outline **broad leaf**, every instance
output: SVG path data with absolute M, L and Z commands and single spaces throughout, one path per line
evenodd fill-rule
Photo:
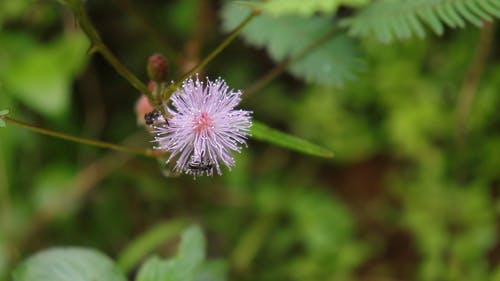
M 294 14 L 295 15 L 310 16 L 317 12 L 326 13 L 335 13 L 341 5 L 345 6 L 358 7 L 362 5 L 366 4 L 370 1 L 368 0 L 298 0 L 275 0 L 262 3 L 256 6 L 262 11 L 267 12 L 275 16 Z
M 177 256 L 175 260 L 176 268 L 174 275 L 178 281 L 189 280 L 195 280 L 196 274 L 203 262 L 205 257 L 205 239 L 201 230 L 199 226 L 195 225 L 190 227 L 183 233 Z
M 226 262 L 222 260 L 215 260 L 213 261 L 209 261 L 204 264 L 198 273 L 197 278 L 196 276 L 196 281 L 225 281 L 227 280 L 228 270 L 228 266 Z
M 294 75 L 307 81 L 327 85 L 341 86 L 347 80 L 351 80 L 363 66 L 359 58 L 356 46 L 350 38 L 339 35 L 318 44 L 333 28 L 334 24 L 329 18 L 323 17 L 303 18 L 295 16 L 277 17 L 262 14 L 251 21 L 243 30 L 241 35 L 245 41 L 254 46 L 266 48 L 271 58 L 277 62 L 282 62 L 286 59 L 294 59 L 311 46 L 316 45 L 304 56 L 289 65 L 288 70 Z M 222 11 L 223 23 L 223 28 L 228 31 L 234 29 L 251 11 L 243 5 L 227 4 Z
M 168 260 L 163 260 L 157 257 L 153 257 L 147 260 L 142 266 L 139 271 L 137 281 L 155 281 L 159 280 L 166 281 L 195 281 L 199 276 L 200 271 L 202 272 L 205 255 L 205 239 L 199 226 L 193 225 L 183 232 L 180 245 L 176 256 Z
M 253 121 L 252 130 L 251 128 L 252 135 L 255 139 L 265 141 L 299 152 L 306 154 L 328 158 L 333 157 L 334 154 L 329 150 L 299 138 L 279 131 L 271 128 L 259 122 Z
M 66 248 L 54 248 L 40 252 L 30 257 L 15 269 L 13 276 L 13 281 L 66 281 L 70 280 L 75 281 L 125 281 L 126 279 L 123 273 L 116 267 L 111 259 L 97 251 L 91 249 L 74 247 Z
M 5 92 L 20 100 L 35 110 L 43 114 L 54 117 L 61 116 L 68 108 L 70 99 L 71 87 L 74 78 L 85 62 L 88 41 L 82 33 L 76 33 L 63 36 L 46 45 L 41 45 L 37 42 L 31 41 L 30 47 L 23 47 L 23 53 L 19 52 L 18 45 L 22 45 L 26 40 L 23 36 L 5 35 L 0 36 L 0 53 L 4 52 L 9 58 L 6 63 L 0 63 L 0 78 L 4 84 Z
M 120 255 L 117 261 L 118 266 L 123 270 L 127 272 L 143 258 L 156 248 L 167 241 L 178 235 L 185 227 L 187 223 L 184 219 L 181 219 L 161 223 L 148 230 L 133 241 L 129 245 Z
M 176 270 L 176 265 L 174 260 L 163 260 L 156 256 L 155 256 L 148 259 L 141 267 L 136 277 L 136 281 L 158 281 L 160 280 L 165 281 L 176 280 L 172 278 L 173 274 L 172 273 Z

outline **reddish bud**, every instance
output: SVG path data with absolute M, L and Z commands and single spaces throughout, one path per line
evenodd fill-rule
M 156 82 L 154 81 L 150 81 L 148 84 L 148 88 L 150 92 L 153 92 L 156 87 Z
M 153 54 L 148 58 L 147 65 L 147 72 L 150 79 L 150 80 L 158 82 L 163 82 L 167 80 L 168 74 L 168 63 L 166 59 L 163 55 L 159 54 Z

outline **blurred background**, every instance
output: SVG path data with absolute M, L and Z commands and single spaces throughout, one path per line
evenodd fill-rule
M 500 280 L 500 73 L 499 30 L 491 22 L 479 29 L 469 25 L 464 29 L 447 29 L 441 37 L 430 34 L 422 40 L 416 38 L 385 45 L 369 38 L 358 40 L 363 69 L 341 87 L 317 85 L 285 73 L 258 91 L 243 98 L 242 107 L 253 111 L 256 120 L 331 149 L 336 155 L 330 160 L 300 154 L 266 143 L 250 140 L 248 148 L 238 155 L 235 169 L 213 178 L 165 177 L 156 160 L 96 148 L 39 135 L 11 124 L 0 130 L 0 278 L 7 280 L 14 265 L 36 251 L 58 245 L 75 245 L 95 248 L 116 259 L 135 237 L 158 224 L 186 220 L 199 222 L 207 238 L 208 257 L 226 260 L 231 280 Z M 140 94 L 99 55 L 87 55 L 89 43 L 69 10 L 56 1 L 4 0 L 0 2 L 0 109 L 10 109 L 9 116 L 39 126 L 95 139 L 144 147 L 150 146 L 151 136 L 138 125 L 134 107 Z M 86 3 L 90 16 L 106 44 L 141 79 L 147 83 L 145 64 L 149 54 L 161 52 L 169 59 L 172 81 L 191 68 L 225 37 L 221 22 L 222 1 L 195 0 L 149 1 L 116 0 L 90 1 Z M 238 39 L 205 68 L 204 75 L 214 78 L 222 76 L 232 88 L 246 89 L 277 64 L 263 48 L 255 48 Z M 171 255 L 176 242 L 170 238 L 153 251 L 165 256 Z M 130 266 L 131 277 L 138 264 Z

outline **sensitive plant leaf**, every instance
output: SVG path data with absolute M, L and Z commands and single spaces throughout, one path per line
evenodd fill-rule
M 273 61 L 282 62 L 286 59 L 292 59 L 301 54 L 306 49 L 332 31 L 334 25 L 329 18 L 323 17 L 302 18 L 296 16 L 274 17 L 262 14 L 251 21 L 243 30 L 241 35 L 245 41 L 256 47 L 265 47 Z M 347 80 L 351 80 L 360 69 L 364 66 L 358 57 L 358 53 L 355 43 L 350 38 L 338 35 L 318 45 L 297 61 L 292 62 L 287 69 L 294 75 L 309 82 L 327 85 L 341 86 Z M 250 13 L 250 9 L 244 6 L 229 3 L 225 5 L 222 11 L 223 28 L 228 31 L 235 27 Z
M 381 1 L 376 1 L 362 9 L 354 16 L 344 21 L 342 25 L 348 26 L 350 35 L 362 37 L 373 35 L 381 42 L 390 42 L 396 39 L 406 39 L 415 35 L 421 38 L 425 37 L 425 25 L 431 28 L 433 32 L 439 35 L 443 34 L 444 30 L 444 26 L 453 27 L 464 27 L 467 21 L 477 26 L 482 26 L 483 21 L 491 21 L 493 17 L 500 18 L 500 2 L 497 0 L 411 0 L 399 1 L 383 0 Z
M 259 122 L 254 121 L 251 129 L 252 135 L 255 139 L 269 142 L 301 153 L 322 157 L 328 158 L 333 157 L 334 154 L 329 150 L 321 147 L 299 138 L 279 131 L 271 128 Z
M 13 277 L 13 281 L 45 281 L 49 280 L 54 281 L 81 280 L 79 281 L 126 281 L 125 275 L 116 267 L 111 259 L 96 250 L 84 248 L 72 247 L 66 248 L 56 248 L 45 250 L 34 255 L 27 259 L 14 270 Z
M 318 12 L 329 14 L 335 13 L 340 6 L 358 7 L 367 4 L 370 0 L 306 0 L 308 1 L 300 0 L 274 0 L 272 1 L 266 1 L 255 6 L 257 8 L 274 16 L 289 15 L 311 16 Z
M 117 265 L 123 270 L 127 272 L 143 258 L 152 251 L 167 241 L 178 235 L 187 225 L 187 221 L 183 219 L 177 219 L 155 225 L 130 243 L 120 255 L 117 261 Z

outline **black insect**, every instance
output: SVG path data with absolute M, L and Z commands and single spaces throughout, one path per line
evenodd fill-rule
M 146 126 L 147 125 L 152 125 L 158 120 L 161 115 L 160 111 L 158 110 L 154 110 L 150 112 L 145 114 L 144 117 Z
M 215 166 L 208 160 L 193 160 L 187 164 L 190 171 L 202 173 L 203 172 L 209 171 Z

